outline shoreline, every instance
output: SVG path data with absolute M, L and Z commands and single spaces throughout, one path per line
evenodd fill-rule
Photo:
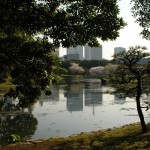
M 124 125 L 120 127 L 117 127 L 100 130 L 96 131 L 88 132 L 82 132 L 78 134 L 74 134 L 70 136 L 66 137 L 58 137 L 42 139 L 34 140 L 28 140 L 12 144 L 0 146 L 0 150 L 12 150 L 16 149 L 21 150 L 27 150 L 31 149 L 34 150 L 38 148 L 38 150 L 49 150 L 47 149 L 55 150 L 59 149 L 61 146 L 61 150 L 70 149 L 76 150 L 77 149 L 82 149 L 89 150 L 94 148 L 92 147 L 96 147 L 100 149 L 107 148 L 114 147 L 112 148 L 117 149 L 116 146 L 118 146 L 122 147 L 122 142 L 126 141 L 127 146 L 129 147 L 133 146 L 133 148 L 137 147 L 137 146 L 133 144 L 136 142 L 139 143 L 138 148 L 140 148 L 139 145 L 141 145 L 141 148 L 146 148 L 150 148 L 150 140 L 149 142 L 150 136 L 150 121 L 148 124 L 147 122 L 148 132 L 146 133 L 141 133 L 141 128 L 139 123 L 135 123 Z M 129 142 L 132 142 L 131 139 L 135 140 L 132 144 Z M 91 142 L 93 143 L 91 146 Z M 144 145 L 142 144 L 140 143 L 144 143 Z M 141 139 L 141 141 L 138 140 Z

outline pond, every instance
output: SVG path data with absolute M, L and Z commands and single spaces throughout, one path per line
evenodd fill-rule
M 106 86 L 102 86 L 100 82 L 74 82 L 68 85 L 57 85 L 52 88 L 52 95 L 46 96 L 43 92 L 37 103 L 30 107 L 18 113 L 13 111 L 13 112 L 6 114 L 0 113 L 0 145 L 6 144 L 8 137 L 12 134 L 16 134 L 20 135 L 24 139 L 37 139 L 62 136 L 65 137 L 73 134 L 77 134 L 83 132 L 89 132 L 103 129 L 116 127 L 131 123 L 139 122 L 139 118 L 137 114 L 135 99 L 122 96 L 114 95 L 107 92 L 110 88 Z M 150 111 L 143 110 L 146 122 L 150 122 Z M 8 103 L 5 104 L 7 107 Z

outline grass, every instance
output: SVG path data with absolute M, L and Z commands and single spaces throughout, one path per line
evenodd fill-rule
M 5 82 L 0 84 L 0 94 L 4 94 L 8 92 L 10 89 L 10 88 L 14 89 L 15 87 L 16 86 L 11 83 L 11 78 L 9 76 L 5 81 Z
M 7 83 L 3 83 L 1 84 L 0 85 L 0 89 L 6 89 L 4 90 L 8 89 L 7 90 L 11 88 L 15 88 L 15 85 Z
M 148 124 L 147 124 L 149 132 L 145 133 L 141 133 L 141 128 L 140 126 L 137 122 L 136 124 L 132 124 L 123 126 L 119 128 L 115 128 L 111 129 L 103 130 L 98 131 L 89 133 L 82 133 L 77 135 L 73 135 L 69 137 L 65 138 L 55 138 L 45 139 L 33 141 L 29 141 L 8 145 L 0 148 L 0 150 L 51 150 L 150 150 L 150 123 Z

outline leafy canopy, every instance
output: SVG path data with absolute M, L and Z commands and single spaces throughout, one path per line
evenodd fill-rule
M 116 39 L 119 35 L 119 30 L 124 27 L 125 23 L 124 24 L 123 19 L 118 16 L 119 12 L 119 9 L 117 4 L 117 0 L 96 0 L 98 1 L 90 0 L 45 0 L 41 1 L 31 0 L 21 0 L 18 4 L 18 0 L 9 0 L 0 2 L 1 26 L 0 30 L 4 33 L 13 34 L 17 31 L 23 31 L 27 34 L 33 34 L 41 32 L 46 36 L 53 40 L 53 44 L 60 46 L 60 43 L 65 47 L 80 45 L 87 43 L 92 44 L 90 45 L 98 44 L 97 37 L 103 40 L 112 40 Z
M 113 74 L 110 75 L 108 79 L 110 84 L 115 88 L 117 92 L 122 92 L 128 94 L 132 94 L 132 96 L 136 93 L 138 86 L 138 81 L 139 79 L 142 85 L 143 91 L 148 89 L 148 84 L 143 84 L 145 83 L 149 80 L 146 79 L 148 79 L 150 66 L 148 62 L 148 56 L 150 56 L 150 54 L 146 52 L 143 52 L 147 49 L 146 47 L 136 46 L 134 47 L 130 47 L 128 51 L 126 53 L 125 51 L 121 53 L 114 55 L 114 58 L 119 64 L 115 70 Z M 147 60 L 143 65 L 142 61 Z
M 116 92 L 122 92 L 131 96 L 135 96 L 137 109 L 138 114 L 140 119 L 142 130 L 142 132 L 147 132 L 147 128 L 145 122 L 142 110 L 141 108 L 143 108 L 141 105 L 141 97 L 142 93 L 144 93 L 149 94 L 150 86 L 150 79 L 149 81 L 150 75 L 150 64 L 148 60 L 146 63 L 143 63 L 143 59 L 145 59 L 149 60 L 149 58 L 145 58 L 149 56 L 150 56 L 150 54 L 143 51 L 147 49 L 145 47 L 137 46 L 135 47 L 130 47 L 129 51 L 117 54 L 115 57 L 118 61 L 119 62 L 121 63 L 112 75 L 110 76 L 109 81 L 111 84 L 116 90 Z M 147 106 L 143 106 L 145 107 L 147 111 L 149 108 L 148 104 Z
M 131 0 L 131 1 L 133 4 L 132 11 L 133 15 L 136 19 L 136 20 L 143 29 L 141 33 L 145 39 L 150 40 L 150 1 L 148 0 Z
M 118 16 L 119 10 L 117 3 L 117 0 L 96 0 L 98 1 L 90 0 L 19 0 L 0 0 L 0 19 L 1 17 L 0 26 L 0 81 L 3 82 L 7 77 L 11 77 L 12 83 L 16 85 L 16 88 L 10 90 L 9 94 L 20 99 L 20 105 L 24 106 L 29 102 L 33 102 L 40 94 L 40 90 L 50 90 L 50 86 L 54 80 L 60 67 L 60 63 L 58 58 L 54 54 L 61 44 L 64 47 L 83 45 L 87 43 L 91 46 L 98 46 L 99 44 L 97 38 L 104 40 L 115 40 L 119 35 L 119 30 L 125 26 L 125 24 L 122 18 Z M 39 34 L 43 35 L 38 38 Z

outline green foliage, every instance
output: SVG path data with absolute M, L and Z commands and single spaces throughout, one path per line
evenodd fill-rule
M 87 60 L 81 61 L 79 62 L 80 66 L 81 66 L 86 69 L 91 69 L 89 68 L 100 66 L 104 66 L 108 64 L 109 62 L 109 60 L 103 59 L 101 60 Z
M 97 141 L 95 140 L 92 144 L 92 149 L 94 150 L 101 149 L 103 146 L 103 142 Z
M 9 143 L 13 143 L 20 142 L 21 141 L 21 137 L 20 136 L 15 134 L 11 134 L 10 138 L 8 139 Z
M 115 88 L 115 92 L 122 92 L 127 95 L 134 96 L 136 97 L 136 102 L 138 114 L 141 122 L 142 132 L 147 132 L 147 128 L 145 124 L 144 117 L 141 108 L 141 95 L 147 91 L 149 92 L 150 88 L 150 84 L 147 79 L 150 77 L 149 71 L 150 69 L 150 64 L 149 60 L 146 64 L 141 64 L 141 60 L 144 59 L 150 55 L 150 54 L 143 51 L 147 49 L 144 47 L 137 46 L 135 47 L 130 47 L 130 48 L 127 52 L 123 52 L 118 54 L 114 56 L 117 61 L 121 63 L 120 64 L 116 69 L 113 74 L 111 74 L 108 78 L 108 82 L 109 82 L 111 86 Z M 146 109 L 150 108 L 147 105 Z
M 8 142 L 12 143 L 13 141 L 15 142 L 19 142 L 19 140 L 26 140 L 28 136 L 29 140 L 35 132 L 37 128 L 38 122 L 38 121 L 32 114 L 28 113 L 24 114 L 24 111 L 19 113 L 23 113 L 22 115 L 18 114 L 13 111 L 13 112 L 5 114 L 2 115 L 5 117 L 5 120 L 2 121 L 0 127 L 1 134 L 0 139 L 0 145 L 4 145 L 9 143 Z M 28 110 L 29 112 L 32 111 L 33 108 L 32 107 L 28 107 Z
M 95 1 L 76 0 L 70 1 L 71 0 L 62 1 L 58 0 L 52 1 L 45 0 L 44 3 L 39 1 L 30 0 L 32 1 L 24 0 L 18 3 L 18 0 L 9 0 L 0 2 L 1 18 L 1 26 L 0 30 L 3 32 L 0 34 L 3 35 L 2 33 L 16 33 L 16 31 L 24 31 L 29 34 L 34 34 L 39 32 L 43 32 L 45 36 L 47 36 L 53 39 L 54 44 L 59 46 L 61 42 L 63 46 L 66 47 L 80 45 L 87 43 L 92 46 L 98 45 L 97 36 L 103 40 L 112 40 L 116 39 L 119 35 L 119 30 L 126 24 L 122 21 L 124 20 L 118 16 L 119 12 L 119 9 L 117 4 L 117 0 L 111 0 L 103 1 L 99 0 Z
M 107 63 L 109 64 L 105 65 L 104 70 L 106 74 L 110 74 L 114 73 L 114 72 L 116 69 L 118 65 L 113 65 L 115 64 Z
M 136 19 L 136 20 L 143 29 L 141 33 L 144 38 L 148 40 L 150 40 L 150 16 L 149 18 L 150 14 L 150 1 L 148 0 L 131 0 L 131 1 L 133 4 L 132 11 L 133 15 Z
M 16 89 L 12 89 L 9 94 L 11 96 L 20 98 L 20 106 L 24 106 L 25 103 L 30 102 L 34 102 L 40 94 L 40 90 L 46 90 L 46 87 L 57 81 L 57 75 L 63 74 L 64 70 L 61 70 L 61 65 L 59 59 L 55 56 L 55 52 L 59 47 L 60 45 L 64 47 L 83 45 L 87 43 L 91 46 L 98 46 L 97 38 L 104 40 L 115 40 L 119 35 L 119 30 L 125 26 L 125 24 L 121 17 L 119 17 L 119 11 L 117 3 L 117 0 L 109 1 L 111 0 L 103 1 L 99 0 L 95 1 L 75 0 L 72 1 L 68 0 L 62 1 L 58 0 L 52 1 L 46 0 L 43 2 L 39 0 L 38 1 L 32 0 L 23 0 L 18 2 L 18 0 L 0 0 L 0 19 L 1 17 L 0 26 L 0 82 L 3 82 L 10 75 L 12 84 L 16 85 Z
M 116 69 L 113 74 L 110 75 L 108 79 L 111 86 L 115 87 L 115 89 L 119 92 L 123 92 L 127 94 L 135 94 L 137 90 L 138 79 L 140 78 L 141 84 L 143 88 L 142 90 L 144 91 L 147 87 L 147 85 L 143 84 L 148 77 L 149 75 L 148 70 L 149 72 L 149 63 L 145 64 L 141 64 L 140 61 L 146 57 L 150 55 L 149 53 L 143 52 L 147 49 L 144 47 L 137 46 L 135 47 L 130 47 L 128 51 L 115 55 L 114 57 L 118 62 L 119 63 Z

